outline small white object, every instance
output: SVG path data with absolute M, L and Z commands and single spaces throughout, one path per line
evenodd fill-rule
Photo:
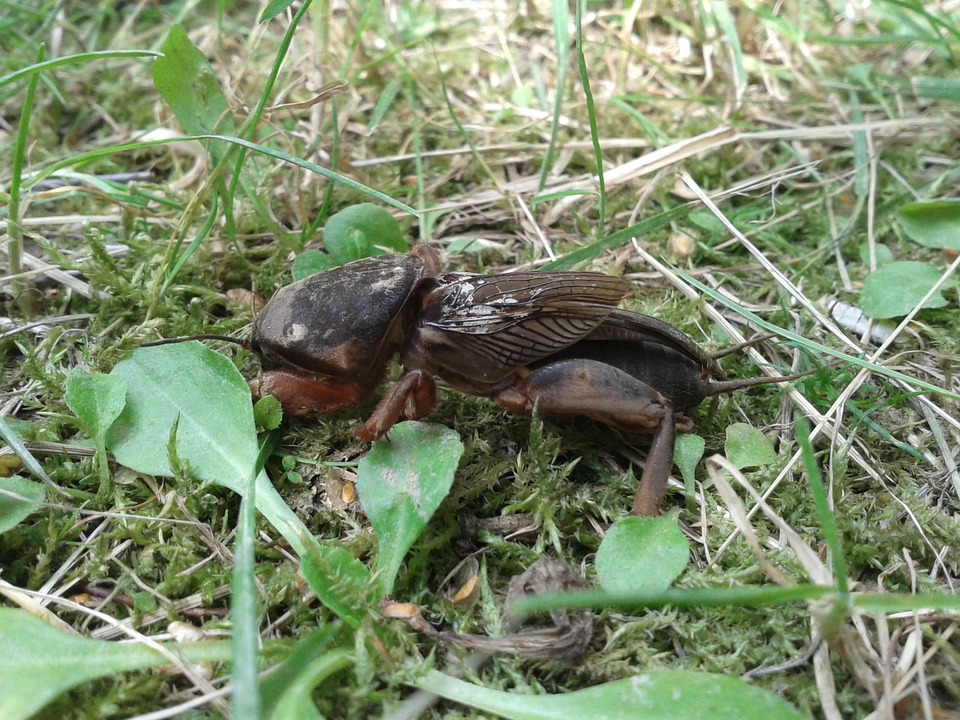
M 832 318 L 844 329 L 859 338 L 863 336 L 869 327 L 868 341 L 875 345 L 882 345 L 891 335 L 893 328 L 886 324 L 870 320 L 859 308 L 837 299 L 828 299 L 824 302 Z

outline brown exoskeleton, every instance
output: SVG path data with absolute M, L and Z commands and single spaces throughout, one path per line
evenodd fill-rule
M 262 354 L 265 371 L 250 383 L 255 395 L 275 395 L 288 414 L 300 417 L 338 412 L 362 402 L 382 382 L 389 360 L 398 353 L 406 374 L 384 396 L 369 419 L 355 431 L 366 442 L 382 437 L 398 420 L 423 418 L 436 403 L 435 377 L 462 393 L 492 398 L 500 407 L 520 414 L 581 415 L 625 431 L 653 434 L 654 438 L 631 512 L 656 516 L 672 466 L 676 432 L 691 429 L 689 413 L 707 397 L 771 380 L 724 381 L 719 365 L 685 334 L 658 319 L 616 307 L 633 288 L 620 278 L 590 272 L 520 273 L 493 275 L 441 273 L 436 254 L 421 246 L 408 255 L 384 255 L 364 259 L 309 277 L 281 289 L 262 310 L 254 323 L 252 348 Z

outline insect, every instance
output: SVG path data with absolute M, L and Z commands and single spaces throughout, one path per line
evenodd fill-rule
M 672 466 L 676 433 L 693 427 L 689 413 L 708 397 L 776 379 L 725 380 L 718 363 L 683 332 L 655 318 L 616 307 L 633 288 L 620 278 L 589 272 L 529 272 L 493 275 L 441 272 L 436 254 L 421 245 L 408 254 L 372 256 L 301 280 L 279 290 L 255 319 L 251 347 L 262 356 L 264 371 L 249 383 L 255 396 L 274 395 L 289 415 L 301 417 L 332 414 L 357 405 L 374 392 L 384 378 L 390 359 L 398 354 L 405 372 L 355 433 L 366 442 L 382 437 L 399 420 L 423 418 L 436 404 L 436 378 L 462 393 L 490 398 L 501 407 L 518 414 L 581 415 L 625 431 L 654 435 L 631 512 L 638 515 L 657 515 Z

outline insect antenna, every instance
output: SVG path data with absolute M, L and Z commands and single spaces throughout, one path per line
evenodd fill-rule
M 760 385 L 790 382 L 819 373 L 823 368 L 817 368 L 803 372 L 784 376 L 760 377 L 732 380 L 708 381 L 705 384 L 706 397 L 710 397 Z
M 752 338 L 736 345 L 726 348 L 715 353 L 710 356 L 715 360 L 717 360 L 740 351 L 746 348 L 779 336 L 773 333 L 765 333 Z
M 252 347 L 249 341 L 222 335 L 210 334 L 200 334 L 198 335 L 162 339 L 145 343 L 142 343 L 140 347 L 152 347 L 173 344 L 195 340 L 204 340 L 219 341 L 236 344 L 249 351 L 252 351 Z

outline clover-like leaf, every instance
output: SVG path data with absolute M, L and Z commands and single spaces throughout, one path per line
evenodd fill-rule
M 274 430 L 278 428 L 282 420 L 283 412 L 281 403 L 272 396 L 268 395 L 255 402 L 253 410 L 256 424 L 268 430 Z

